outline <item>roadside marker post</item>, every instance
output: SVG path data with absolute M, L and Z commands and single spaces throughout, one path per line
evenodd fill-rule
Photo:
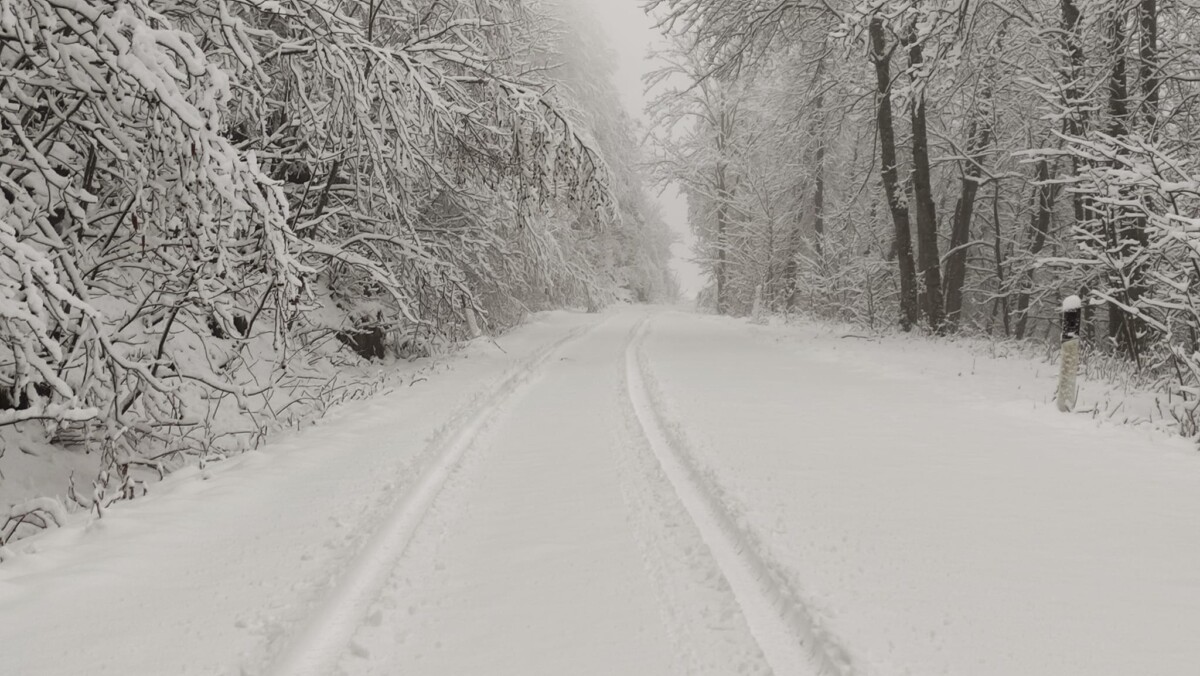
M 1080 356 L 1079 338 L 1081 323 L 1082 300 L 1077 296 L 1073 295 L 1064 299 L 1062 306 L 1062 339 L 1060 363 L 1060 374 L 1057 395 L 1057 406 L 1061 412 L 1072 412 L 1077 402 L 1077 378 Z

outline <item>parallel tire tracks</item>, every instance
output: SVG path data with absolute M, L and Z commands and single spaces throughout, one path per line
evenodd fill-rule
M 698 469 L 679 433 L 665 419 L 655 404 L 654 385 L 644 366 L 644 357 L 641 350 L 649 322 L 645 320 L 637 328 L 626 350 L 625 361 L 627 393 L 646 440 L 729 585 L 755 639 L 776 676 L 812 676 L 819 674 L 850 675 L 851 669 L 848 656 L 825 632 L 768 558 L 754 547 L 754 539 L 741 529 Z
M 567 344 L 576 341 L 599 324 L 571 332 L 562 339 L 540 350 L 515 368 L 496 385 L 446 425 L 422 455 L 428 461 L 422 475 L 386 515 L 383 521 L 343 570 L 340 578 L 276 657 L 269 672 L 274 676 L 327 676 L 335 670 L 338 661 L 382 588 L 438 494 L 479 435 L 513 397 L 525 388 L 545 364 Z

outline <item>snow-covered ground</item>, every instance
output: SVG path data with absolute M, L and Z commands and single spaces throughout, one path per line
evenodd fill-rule
M 370 402 L 348 405 L 323 422 L 232 461 L 175 474 L 145 499 L 119 504 L 99 522 L 77 515 L 69 526 L 18 542 L 0 570 L 0 672 L 24 675 L 299 674 L 708 674 L 1191 675 L 1200 660 L 1200 458 L 1190 444 L 1157 431 L 1054 410 L 1052 367 L 1023 357 L 993 358 L 966 347 L 898 338 L 860 340 L 814 325 L 758 327 L 739 321 L 661 310 L 629 309 L 604 315 L 546 315 L 493 344 L 479 342 L 421 382 Z
M 850 674 L 1081 674 L 1192 674 L 1200 663 L 1200 643 L 1193 639 L 1200 611 L 1200 458 L 1189 443 L 1165 435 L 1056 412 L 1052 399 L 1055 376 L 1050 369 L 1014 359 L 998 360 L 905 338 L 865 342 L 815 328 L 751 328 L 716 318 L 670 315 L 657 318 L 644 350 L 665 412 L 682 430 L 683 446 L 744 529 L 750 546 L 770 563 L 825 633 L 822 641 L 851 657 Z

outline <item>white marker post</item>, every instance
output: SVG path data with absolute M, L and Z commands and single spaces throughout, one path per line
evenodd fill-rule
M 1077 377 L 1080 355 L 1079 337 L 1081 321 L 1082 300 L 1077 296 L 1073 295 L 1064 299 L 1062 306 L 1062 328 L 1061 367 L 1057 395 L 1057 406 L 1060 411 L 1069 412 L 1074 409 L 1077 398 Z

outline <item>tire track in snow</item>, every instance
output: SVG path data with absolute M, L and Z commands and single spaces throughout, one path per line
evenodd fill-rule
M 474 404 L 450 421 L 422 456 L 430 459 L 420 478 L 401 499 L 346 567 L 337 583 L 308 615 L 308 619 L 292 636 L 285 648 L 276 656 L 268 673 L 274 676 L 327 676 L 336 670 L 338 662 L 399 559 L 403 556 L 414 533 L 445 484 L 479 435 L 510 400 L 528 385 L 546 362 L 565 346 L 598 327 L 600 323 L 574 331 L 528 358 Z
M 772 671 L 747 623 L 729 584 L 649 443 L 628 393 L 625 355 L 643 321 L 632 327 L 615 360 L 621 421 L 621 439 L 615 450 L 621 488 L 630 517 L 629 521 L 642 551 L 644 567 L 653 580 L 665 628 L 674 646 L 679 666 L 678 673 L 693 676 L 769 676 Z
M 849 676 L 852 672 L 850 661 L 844 650 L 820 628 L 819 624 L 773 565 L 754 545 L 753 538 L 742 530 L 698 469 L 673 425 L 664 420 L 655 403 L 655 388 L 645 366 L 641 345 L 648 331 L 649 319 L 642 322 L 626 350 L 625 361 L 627 392 L 634 411 L 649 445 L 728 583 L 754 637 L 776 676 L 807 676 L 818 674 Z

